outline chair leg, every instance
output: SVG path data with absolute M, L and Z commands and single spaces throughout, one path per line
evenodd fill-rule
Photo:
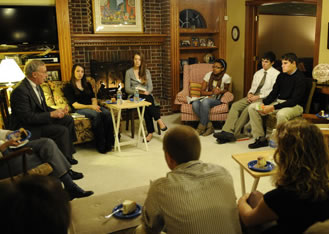
M 134 122 L 134 112 L 135 114 L 134 110 L 131 110 L 130 112 L 131 114 L 130 119 L 131 117 L 131 137 L 134 138 L 134 129 L 135 131 Z
M 157 121 L 157 125 L 158 135 L 161 135 L 161 131 L 159 123 Z
M 129 119 L 131 110 L 129 109 L 127 109 L 126 112 L 126 132 L 129 128 Z

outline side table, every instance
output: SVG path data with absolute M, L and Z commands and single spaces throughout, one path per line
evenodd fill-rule
M 110 109 L 113 123 L 115 136 L 115 139 L 114 152 L 117 148 L 120 153 L 121 151 L 121 146 L 129 144 L 133 144 L 136 143 L 137 147 L 140 141 L 140 137 L 141 133 L 142 135 L 146 149 L 146 151 L 148 151 L 148 147 L 145 132 L 143 125 L 144 117 L 145 107 L 151 105 L 151 103 L 146 101 L 143 101 L 136 103 L 129 100 L 123 100 L 123 102 L 121 105 L 117 104 L 110 104 L 104 103 L 107 108 Z M 137 111 L 139 119 L 139 128 L 138 133 L 137 140 L 132 140 L 120 143 L 119 138 L 119 133 L 121 117 L 121 113 L 123 109 L 137 109 Z M 118 110 L 117 119 L 115 117 L 114 113 L 115 109 L 117 112 Z M 141 107 L 142 111 L 140 109 Z
M 246 192 L 245 184 L 244 171 L 248 172 L 254 179 L 254 181 L 252 187 L 251 192 L 256 190 L 259 181 L 261 177 L 270 176 L 276 173 L 277 168 L 275 167 L 272 171 L 268 172 L 257 172 L 252 170 L 248 168 L 248 163 L 253 160 L 257 160 L 257 157 L 261 156 L 265 157 L 266 160 L 272 160 L 274 152 L 274 150 L 267 150 L 265 151 L 258 151 L 245 153 L 237 154 L 232 155 L 232 158 L 239 164 L 240 168 L 241 188 L 242 194 L 243 196 Z

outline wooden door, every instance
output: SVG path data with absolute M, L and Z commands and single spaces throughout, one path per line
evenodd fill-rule
M 316 4 L 317 8 L 316 22 L 315 39 L 313 62 L 314 66 L 318 64 L 320 38 L 321 22 L 322 4 L 322 0 L 267 0 L 251 0 L 246 2 L 246 20 L 245 49 L 245 53 L 244 84 L 244 94 L 245 96 L 250 88 L 253 77 L 253 75 L 256 71 L 257 67 L 257 58 L 258 50 L 257 46 L 258 24 L 258 7 L 264 4 L 275 3 L 297 3 Z

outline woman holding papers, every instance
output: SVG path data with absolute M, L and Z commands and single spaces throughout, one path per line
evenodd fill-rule
M 213 133 L 214 129 L 211 121 L 209 121 L 208 115 L 211 108 L 221 104 L 221 98 L 224 93 L 228 91 L 231 81 L 231 77 L 225 73 L 227 68 L 227 62 L 223 59 L 216 59 L 213 65 L 213 71 L 208 73 L 204 76 L 202 85 L 201 90 L 201 95 L 203 97 L 192 102 L 192 109 L 200 119 L 199 124 L 197 128 L 199 135 L 207 136 Z
M 65 86 L 63 91 L 66 98 L 73 111 L 79 114 L 84 115 L 91 120 L 97 150 L 101 153 L 106 153 L 112 149 L 114 142 L 113 125 L 111 116 L 110 112 L 106 108 L 99 106 L 93 90 L 91 84 L 87 82 L 83 65 L 75 64 L 72 69 L 71 82 Z
M 154 103 L 154 99 L 151 93 L 153 89 L 152 81 L 150 71 L 146 67 L 144 57 L 140 52 L 136 52 L 133 58 L 134 66 L 126 71 L 125 80 L 125 90 L 128 95 L 133 95 L 136 90 L 139 92 L 139 97 L 153 104 L 147 107 L 146 106 L 144 117 L 148 134 L 146 139 L 148 143 L 152 138 L 154 130 L 153 119 L 159 124 L 161 130 L 164 131 L 168 129 L 160 117 L 160 110 L 156 107 Z

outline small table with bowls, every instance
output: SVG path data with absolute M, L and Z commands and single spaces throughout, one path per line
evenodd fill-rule
M 237 154 L 233 154 L 232 157 L 235 161 L 239 164 L 240 168 L 241 188 L 242 194 L 245 194 L 246 192 L 245 184 L 244 171 L 247 171 L 254 179 L 254 181 L 252 187 L 251 192 L 256 190 L 259 181 L 261 177 L 270 176 L 276 173 L 277 168 L 276 167 L 271 161 L 273 161 L 274 150 L 267 150 L 265 151 L 259 151 Z M 263 169 L 254 168 L 255 162 L 259 156 L 263 156 L 266 159 L 267 163 L 267 167 Z
M 148 151 L 148 147 L 145 132 L 143 125 L 144 117 L 145 107 L 151 105 L 151 103 L 143 100 L 144 101 L 137 102 L 137 103 L 130 100 L 123 100 L 123 104 L 112 103 L 109 101 L 105 101 L 104 103 L 107 108 L 110 109 L 113 123 L 115 136 L 115 139 L 114 152 L 117 148 L 120 153 L 121 151 L 120 145 L 121 146 L 136 143 L 136 145 L 138 145 L 140 141 L 140 136 L 142 133 L 143 140 L 145 144 L 146 150 L 147 151 Z M 139 128 L 138 133 L 137 140 L 132 140 L 120 143 L 119 138 L 119 133 L 121 117 L 121 113 L 123 109 L 137 109 L 138 116 L 139 120 Z M 114 111 L 118 111 L 117 118 L 116 120 L 115 118 Z M 139 109 L 142 108 L 142 110 Z
M 76 199 L 71 202 L 72 212 L 72 219 L 69 231 L 70 234 L 78 234 L 101 233 L 132 233 L 137 226 L 142 223 L 141 209 L 147 196 L 149 186 L 142 186 L 138 187 L 116 191 L 98 195 L 96 195 L 81 199 Z M 138 215 L 127 215 L 127 217 L 123 217 L 119 214 L 110 218 L 106 219 L 105 216 L 113 212 L 124 200 L 134 200 L 138 205 Z

